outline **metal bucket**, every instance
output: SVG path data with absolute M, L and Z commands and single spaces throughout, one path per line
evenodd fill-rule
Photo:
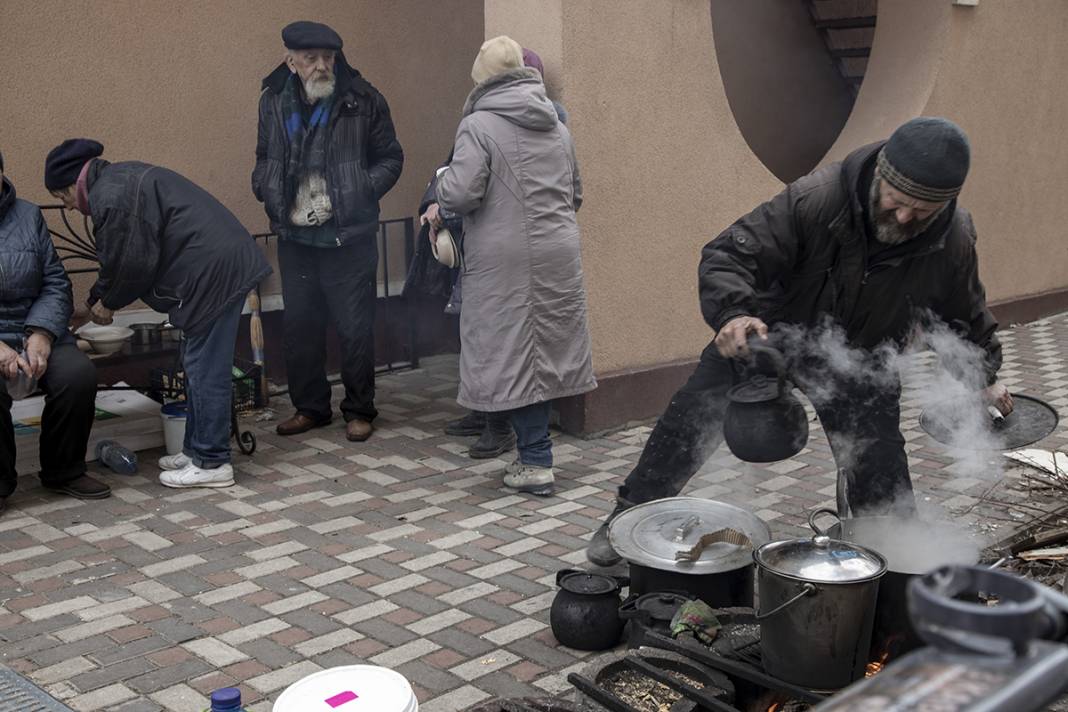
M 879 553 L 842 541 L 818 536 L 813 538 L 769 543 L 754 551 L 760 603 L 761 651 L 766 672 L 785 681 L 815 690 L 837 690 L 862 677 L 868 662 L 875 606 L 880 579 L 886 571 L 886 562 Z

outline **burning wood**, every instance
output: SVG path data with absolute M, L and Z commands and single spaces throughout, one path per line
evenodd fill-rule
M 879 658 L 868 663 L 865 672 L 865 677 L 870 678 L 881 672 L 884 668 L 889 655 L 889 649 L 888 649 L 882 653 Z

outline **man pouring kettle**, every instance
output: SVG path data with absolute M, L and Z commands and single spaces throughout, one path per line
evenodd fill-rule
M 594 535 L 586 553 L 591 562 L 608 567 L 620 560 L 607 538 L 609 521 L 632 505 L 678 494 L 722 440 L 728 392 L 736 379 L 737 357 L 747 356 L 750 340 L 764 341 L 778 324 L 794 330 L 834 329 L 873 366 L 840 378 L 814 403 L 839 468 L 839 505 L 855 514 L 913 513 L 915 506 L 903 437 L 899 427 L 901 386 L 896 373 L 869 377 L 886 347 L 902 347 L 923 319 L 944 322 L 981 355 L 974 373 L 953 373 L 1004 415 L 1013 411 L 1012 396 L 995 378 L 1001 363 L 1001 347 L 978 273 L 974 226 L 969 214 L 956 204 L 970 165 L 970 145 L 962 129 L 946 118 L 922 117 L 904 123 L 889 139 L 856 149 L 842 161 L 817 169 L 734 223 L 704 247 L 698 276 L 703 317 L 716 333 L 688 382 L 676 393 L 651 434 L 637 465 L 618 490 L 617 506 Z

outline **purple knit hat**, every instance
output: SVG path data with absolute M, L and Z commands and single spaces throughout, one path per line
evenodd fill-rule
M 540 74 L 544 76 L 544 69 L 542 61 L 539 55 L 534 51 L 524 47 L 522 51 L 524 66 L 536 69 Z

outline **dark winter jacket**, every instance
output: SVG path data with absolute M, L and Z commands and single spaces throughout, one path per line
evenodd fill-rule
M 874 162 L 882 142 L 855 150 L 842 162 L 828 165 L 788 185 L 782 193 L 745 216 L 704 247 L 699 272 L 701 306 L 705 320 L 717 331 L 734 316 L 755 315 L 770 324 L 781 322 L 813 326 L 829 316 L 844 329 L 851 344 L 868 350 L 886 342 L 904 343 L 923 312 L 929 310 L 987 352 L 987 383 L 992 383 L 1001 362 L 1001 346 L 995 334 L 997 324 L 986 304 L 985 291 L 978 275 L 974 225 L 969 214 L 952 203 L 924 233 L 900 245 L 880 250 L 874 259 L 869 259 L 867 230 L 861 201 L 867 201 Z
M 326 178 L 340 245 L 356 238 L 366 238 L 378 233 L 379 201 L 398 181 L 403 167 L 403 151 L 397 139 L 387 103 L 383 96 L 339 55 L 336 64 L 336 96 L 328 126 Z M 291 70 L 283 63 L 263 80 L 263 91 L 260 97 L 256 163 L 252 176 L 252 188 L 257 199 L 263 202 L 273 231 L 284 240 L 292 231 L 285 185 L 285 168 L 287 164 L 289 148 L 282 109 L 282 91 Z
M 139 162 L 109 163 L 98 158 L 91 163 L 86 181 L 100 268 L 98 279 L 91 289 L 89 303 L 99 300 L 106 307 L 115 311 L 139 299 L 158 311 L 168 313 L 171 323 L 191 334 L 211 324 L 222 308 L 249 292 L 272 271 L 261 250 L 237 218 L 213 196 L 184 177 L 168 169 Z
M 16 197 L 14 186 L 5 178 L 0 185 L 0 339 L 12 347 L 20 345 L 28 327 L 36 327 L 46 331 L 58 341 L 70 340 L 68 325 L 73 311 L 71 282 L 57 254 L 42 214 L 37 206 Z

